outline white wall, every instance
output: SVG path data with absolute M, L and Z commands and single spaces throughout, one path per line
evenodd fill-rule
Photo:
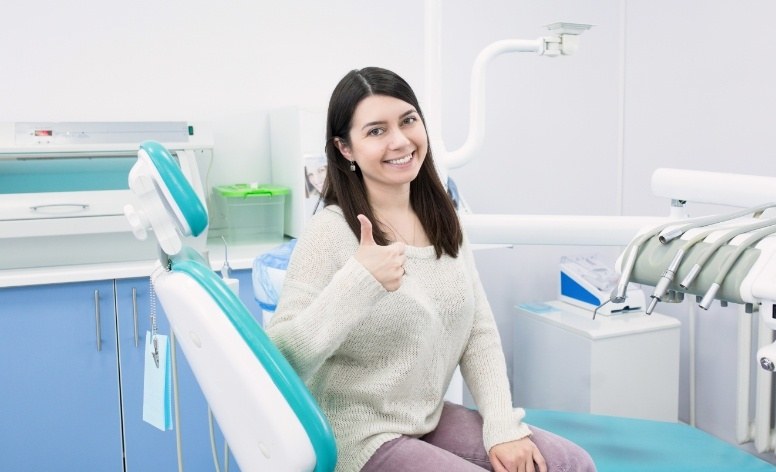
M 457 37 L 450 30 L 460 31 L 466 24 L 488 24 L 488 28 L 465 44 L 444 53 L 448 72 L 473 61 L 476 52 L 491 40 L 530 34 L 531 27 L 560 19 L 597 25 L 581 37 L 582 44 L 576 56 L 558 59 L 503 57 L 493 64 L 489 90 L 487 141 L 481 158 L 452 174 L 476 212 L 519 213 L 666 215 L 669 201 L 650 195 L 650 177 L 656 167 L 672 167 L 776 176 L 772 111 L 776 105 L 776 66 L 772 60 L 776 52 L 769 24 L 776 11 L 774 2 L 695 1 L 677 2 L 667 0 L 652 2 L 505 2 L 496 9 L 459 6 L 446 14 L 446 44 L 453 44 Z M 714 308 L 698 315 L 697 426 L 731 442 L 735 442 L 735 308 Z M 512 326 L 510 316 L 516 303 L 554 298 L 557 291 L 558 258 L 564 254 L 595 252 L 597 248 L 528 247 L 480 253 L 481 273 L 500 324 L 508 356 L 511 351 Z M 449 143 L 461 143 L 466 132 L 466 81 L 452 81 L 445 97 L 445 137 Z M 688 302 L 677 306 L 659 305 L 658 309 L 682 320 L 682 337 L 680 419 L 690 420 L 689 399 Z M 695 215 L 724 208 L 690 204 L 690 212 Z M 612 249 L 602 249 L 612 257 Z M 764 457 L 774 462 L 772 453 Z
M 407 1 L 371 12 L 356 0 L 325 2 L 306 0 L 288 2 L 176 0 L 161 2 L 142 0 L 135 2 L 86 0 L 77 4 L 45 0 L 31 8 L 28 2 L 13 0 L 4 2 L 0 21 L 0 121 L 180 120 L 213 122 L 219 151 L 210 184 L 245 182 L 247 175 L 258 181 L 270 180 L 267 110 L 290 105 L 325 108 L 330 93 L 337 81 L 350 69 L 376 64 L 392 68 L 417 84 L 422 81 L 422 61 L 423 3 Z
M 542 26 L 560 20 L 597 25 L 582 36 L 580 51 L 572 57 L 548 58 L 524 54 L 501 56 L 488 69 L 487 138 L 482 154 L 470 165 L 452 172 L 472 209 L 482 213 L 520 213 L 665 215 L 668 202 L 649 194 L 649 179 L 654 168 L 664 166 L 776 175 L 772 138 L 776 49 L 769 26 L 776 13 L 776 3 L 769 0 L 655 1 L 598 0 L 488 1 L 443 1 L 443 122 L 439 124 L 448 149 L 460 147 L 467 133 L 469 72 L 476 54 L 491 41 L 515 37 L 531 39 L 545 34 Z M 332 87 L 348 69 L 377 64 L 398 71 L 423 95 L 423 3 L 416 0 L 396 0 L 388 4 L 373 4 L 355 0 L 270 2 L 265 0 L 217 2 L 184 0 L 127 2 L 88 0 L 75 4 L 48 0 L 34 4 L 13 0 L 4 2 L 0 23 L 0 121 L 207 120 L 216 126 L 217 159 L 209 184 L 270 180 L 268 111 L 284 105 L 324 108 Z M 619 248 L 533 247 L 484 251 L 477 255 L 480 271 L 502 331 L 507 358 L 511 365 L 513 308 L 517 303 L 555 298 L 559 256 L 566 254 L 601 252 L 613 259 Z M 734 311 L 714 309 L 699 319 L 698 426 L 733 441 L 734 361 L 732 354 Z M 681 417 L 688 420 L 686 342 L 683 348 Z M 685 306 L 669 310 L 686 324 Z M 693 212 L 709 211 L 700 205 Z

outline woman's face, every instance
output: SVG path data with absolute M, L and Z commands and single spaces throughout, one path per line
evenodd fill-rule
M 339 141 L 338 146 L 344 157 L 350 161 L 355 161 L 361 170 L 367 190 L 372 191 L 379 189 L 388 190 L 395 188 L 404 189 L 417 176 L 428 150 L 428 141 L 425 127 L 417 110 L 410 104 L 399 99 L 383 95 L 373 95 L 365 98 L 357 106 L 352 119 L 352 126 L 349 133 L 350 145 Z
M 322 193 L 322 190 L 326 175 L 327 169 L 327 165 L 323 165 L 312 169 L 313 170 L 308 170 L 307 177 L 310 183 L 318 193 Z

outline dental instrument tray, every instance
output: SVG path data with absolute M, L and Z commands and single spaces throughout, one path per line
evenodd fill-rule
M 134 238 L 123 212 L 123 206 L 136 200 L 127 183 L 128 173 L 136 161 L 139 143 L 148 139 L 160 140 L 170 149 L 185 175 L 197 192 L 202 195 L 203 184 L 199 173 L 212 159 L 212 134 L 205 125 L 182 122 L 78 122 L 62 123 L 36 122 L 32 123 L 0 123 L 0 269 L 12 269 L 147 260 L 156 259 L 156 247 L 152 241 L 140 241 Z

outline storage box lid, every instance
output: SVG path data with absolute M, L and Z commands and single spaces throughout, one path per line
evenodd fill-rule
M 224 197 L 231 198 L 264 197 L 278 196 L 288 194 L 290 190 L 288 187 L 276 186 L 269 184 L 254 185 L 250 184 L 235 184 L 231 185 L 218 186 L 213 189 Z

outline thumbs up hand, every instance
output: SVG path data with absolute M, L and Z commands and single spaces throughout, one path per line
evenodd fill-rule
M 401 285 L 401 279 L 404 274 L 404 264 L 406 260 L 405 251 L 405 244 L 399 242 L 386 246 L 380 246 L 374 241 L 371 222 L 365 215 L 358 215 L 361 226 L 360 244 L 354 258 L 362 264 L 383 287 L 389 292 L 397 290 Z

